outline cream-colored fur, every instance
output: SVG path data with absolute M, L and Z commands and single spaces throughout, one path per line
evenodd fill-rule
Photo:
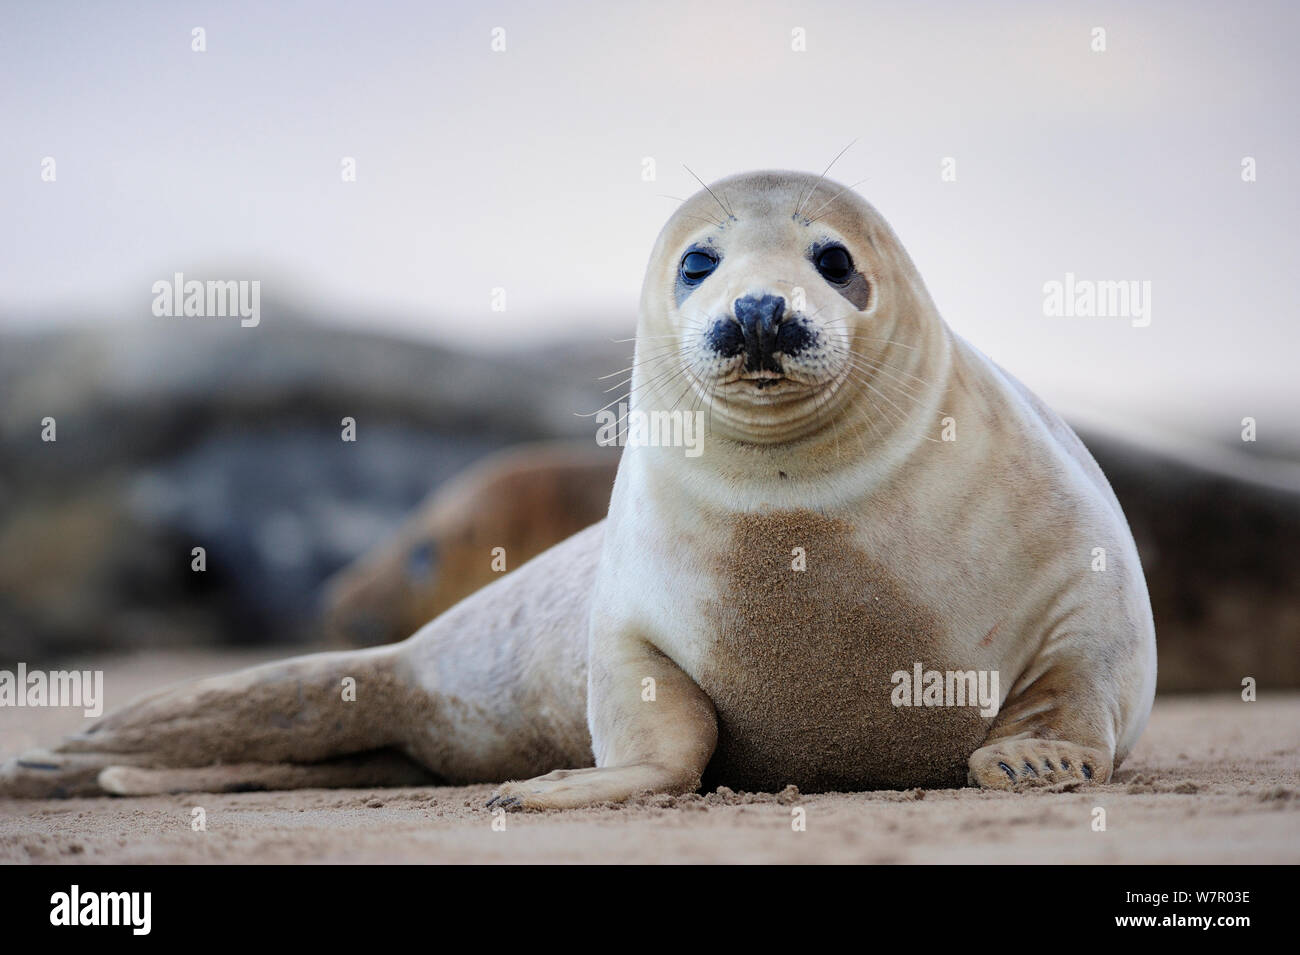
M 694 458 L 677 447 L 629 447 L 623 454 L 607 521 L 577 535 L 449 610 L 405 643 L 373 652 L 306 658 L 209 683 L 202 719 L 186 687 L 105 720 L 105 729 L 0 770 L 0 789 L 23 792 L 184 787 L 186 779 L 140 771 L 229 761 L 284 764 L 389 748 L 451 782 L 509 779 L 490 803 L 511 808 L 564 808 L 625 799 L 639 792 L 684 792 L 712 782 L 751 787 L 849 788 L 978 785 L 999 788 L 1108 779 L 1146 724 L 1156 681 L 1154 631 L 1143 577 L 1124 517 L 1102 474 L 1069 429 L 1016 381 L 947 329 L 903 248 L 882 218 L 853 192 L 799 173 L 761 173 L 732 177 L 687 200 L 665 227 L 652 253 L 642 297 L 631 405 L 643 411 L 703 410 L 707 427 L 703 453 Z M 729 320 L 736 297 L 781 295 L 812 336 L 772 385 L 708 347 L 712 323 Z M 971 706 L 894 706 L 892 673 L 925 669 L 998 672 L 1000 713 L 988 718 Z M 845 245 L 863 279 L 849 296 L 814 269 L 810 251 L 831 240 Z M 719 268 L 683 299 L 675 284 L 680 257 L 694 243 L 712 243 Z M 363 691 L 354 704 L 329 702 L 336 681 L 350 668 Z M 317 733 L 307 757 L 285 746 L 296 734 Z M 336 706 L 358 706 L 336 732 L 330 719 Z M 1093 570 L 1094 548 L 1105 550 L 1105 570 Z

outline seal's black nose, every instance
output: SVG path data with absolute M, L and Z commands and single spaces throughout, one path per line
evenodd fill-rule
M 737 299 L 733 306 L 733 313 L 743 335 L 746 355 L 746 371 L 766 370 L 779 372 L 781 368 L 771 355 L 776 351 L 778 332 L 785 310 L 785 298 L 765 293 L 761 296 L 747 296 Z

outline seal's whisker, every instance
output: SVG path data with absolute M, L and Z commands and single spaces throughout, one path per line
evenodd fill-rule
M 876 424 L 875 418 L 868 413 L 867 409 L 862 408 L 855 417 L 859 417 L 865 419 L 868 423 L 877 439 L 883 440 L 882 434 Z M 880 411 L 879 407 L 873 402 L 868 397 L 864 396 L 864 400 L 870 405 L 870 410 L 882 418 L 886 417 Z
M 626 411 L 622 412 L 616 420 L 616 424 L 621 424 L 626 422 L 629 414 L 635 409 L 630 408 L 632 392 L 637 389 L 634 388 L 618 400 L 627 400 L 628 404 Z M 669 386 L 681 376 L 684 371 L 684 367 L 669 370 L 672 375 L 662 382 L 662 386 Z M 616 435 L 626 435 L 626 429 L 621 430 L 616 430 Z
M 859 340 L 890 344 L 911 350 L 918 350 L 920 346 L 911 345 L 893 340 L 874 338 L 869 338 L 863 337 Z
M 927 380 L 905 370 L 897 366 L 877 358 L 860 355 L 855 355 L 859 360 L 869 362 L 877 366 L 882 369 L 888 369 L 900 375 L 913 380 L 923 387 L 930 387 L 932 383 Z
M 891 387 L 911 398 L 918 400 L 925 395 L 924 383 L 920 385 L 902 381 L 895 377 L 890 369 L 867 363 L 858 358 L 856 366 L 858 370 L 868 375 L 883 386 Z M 850 360 L 847 356 L 844 360 Z
M 687 386 L 677 397 L 672 404 L 667 410 L 671 412 L 676 410 L 678 405 L 685 396 L 694 388 L 695 384 L 694 378 L 686 368 L 683 368 L 684 376 L 687 380 Z
M 810 225 L 818 221 L 822 216 L 822 212 L 838 199 L 841 195 L 850 190 L 867 181 L 870 177 L 868 176 L 850 185 L 843 188 L 818 208 L 811 217 L 806 217 L 806 224 Z
M 598 376 L 593 380 L 600 381 L 606 380 L 620 374 L 622 374 L 633 370 L 637 363 L 634 362 L 634 364 L 625 368 L 605 375 Z
M 899 424 L 905 423 L 908 419 L 908 415 L 906 411 L 900 407 L 881 391 L 873 386 L 869 381 L 863 380 L 862 384 L 880 397 L 883 401 L 897 412 L 901 417 Z
M 630 384 L 632 380 L 631 375 L 629 377 L 605 390 L 602 392 L 607 394 L 615 389 L 622 388 Z
M 876 376 L 883 373 L 880 369 L 856 363 L 849 356 L 844 356 L 843 360 L 852 364 L 856 371 L 863 373 L 866 377 L 872 379 L 878 384 L 895 389 L 898 393 L 917 403 L 921 403 L 923 395 L 914 394 L 903 385 L 895 381 L 883 381 Z
M 647 391 L 653 391 L 655 387 L 661 387 L 671 384 L 680 375 L 686 367 L 687 362 L 683 361 L 660 372 L 636 386 L 629 391 L 628 398 L 639 388 L 643 388 Z
M 920 387 L 928 386 L 927 382 L 914 376 L 874 361 L 840 348 L 834 344 L 829 346 L 842 360 L 852 363 L 861 370 L 877 373 L 894 379 L 894 386 L 911 397 L 917 397 L 908 389 L 914 389 L 919 386 L 907 383 L 896 377 L 895 372 L 916 379 Z
M 649 372 L 655 366 L 674 357 L 674 352 L 667 353 L 648 357 L 640 361 L 635 363 L 632 370 L 639 369 L 644 369 Z
M 695 219 L 709 223 L 719 229 L 725 228 L 724 223 L 705 217 L 684 213 L 679 213 L 682 217 Z
M 803 316 L 809 320 L 815 320 L 816 317 L 829 306 L 823 305 L 813 312 Z M 829 320 L 834 321 L 836 317 L 846 321 L 847 316 L 836 316 Z M 823 324 L 819 322 L 818 324 Z
M 853 336 L 857 340 L 867 342 L 880 343 L 894 345 L 909 350 L 914 351 L 919 350 L 920 346 L 912 345 L 895 340 L 879 338 L 873 338 L 862 336 Z M 828 327 L 830 323 L 837 321 L 847 321 L 848 315 L 837 315 L 826 321 L 823 327 Z
M 839 431 L 838 416 L 829 412 L 828 417 L 832 427 L 832 432 L 835 443 L 835 452 L 837 461 L 841 460 L 841 452 L 839 440 Z M 829 396 L 823 392 L 821 397 L 825 399 L 825 404 L 829 410 L 830 405 L 830 400 Z
M 621 340 L 620 343 L 637 342 L 651 340 L 676 339 L 682 337 L 680 332 L 658 335 L 645 335 L 638 338 Z
M 889 398 L 885 393 L 874 387 L 869 378 L 855 368 L 852 372 L 853 378 L 858 384 L 869 389 L 901 416 L 901 421 L 895 421 L 886 413 L 885 418 L 892 424 L 902 424 L 908 420 L 908 414 L 906 410 L 900 407 Z
M 846 419 L 853 428 L 856 436 L 859 442 L 860 448 L 864 457 L 868 454 L 861 430 L 857 422 L 857 417 L 866 417 L 865 410 L 862 415 L 858 416 L 851 415 Z M 874 425 L 868 417 L 868 423 L 872 425 L 874 431 Z M 829 396 L 826 401 L 829 405 Z M 847 380 L 847 376 L 842 380 Z
M 634 363 L 633 368 L 641 368 L 645 366 L 651 366 L 657 363 L 673 357 L 686 357 L 688 349 L 683 345 L 681 346 L 669 346 L 662 350 L 654 354 L 645 356 Z
M 694 387 L 697 391 L 701 384 L 689 365 L 684 363 L 682 367 L 682 371 L 687 381 L 687 387 L 681 392 L 673 403 L 667 410 L 671 412 L 676 410 L 678 405 L 688 392 Z
M 712 413 L 717 395 L 717 387 L 716 382 L 710 387 L 709 392 L 708 417 L 707 422 L 707 431 L 710 438 L 712 437 L 711 425 L 712 423 Z
M 683 168 L 700 183 L 703 188 L 711 195 L 726 215 L 728 220 L 736 219 L 730 209 L 724 204 L 707 184 L 687 166 L 683 163 Z
M 699 413 L 701 406 L 704 402 L 707 395 L 709 403 L 708 406 L 711 410 L 711 402 L 712 386 L 704 386 L 702 382 L 702 386 L 696 389 L 697 394 L 696 400 L 692 408 L 692 414 L 694 415 Z
M 654 349 L 658 351 L 675 346 L 687 347 L 690 343 L 690 336 L 700 331 L 703 326 L 687 326 L 681 333 L 661 336 L 646 336 L 646 340 L 655 339 Z M 634 350 L 634 360 L 637 352 Z
M 850 416 L 850 420 L 860 417 L 866 420 L 877 440 L 882 440 L 882 435 L 876 425 L 874 418 L 867 413 L 867 409 L 859 409 L 857 414 Z M 871 410 L 881 415 L 880 410 L 870 398 L 867 394 L 859 396 L 871 406 Z M 846 373 L 844 380 L 857 380 L 851 370 Z M 861 435 L 859 431 L 859 438 L 861 441 Z M 865 455 L 865 446 L 863 449 Z
M 905 391 L 897 384 L 875 378 L 874 383 L 885 389 L 892 389 L 895 396 L 909 400 L 919 406 L 924 407 L 925 403 L 923 398 L 911 394 Z M 945 416 L 950 413 L 941 408 L 936 408 L 931 411 L 935 415 Z
M 649 380 L 641 382 L 629 389 L 625 396 L 630 407 L 634 395 L 642 395 L 654 392 L 656 386 L 669 385 L 681 375 L 682 371 L 681 366 L 673 366 L 659 373 Z
M 674 350 L 671 346 L 661 352 L 644 356 L 638 360 L 634 360 L 632 364 L 620 370 L 596 377 L 595 381 L 604 381 L 619 375 L 631 372 L 640 367 L 656 363 L 670 357 Z
M 808 190 L 807 193 L 802 195 L 794 211 L 794 216 L 798 217 L 804 205 L 812 196 L 823 181 L 830 170 L 835 164 L 858 140 L 856 138 L 837 153 L 818 178 Z
M 912 400 L 921 403 L 922 397 L 914 394 L 907 389 L 917 386 L 903 384 L 896 380 L 892 381 L 883 381 L 877 376 L 881 374 L 892 376 L 886 368 L 878 367 L 862 356 L 847 354 L 841 354 L 841 358 L 855 367 L 859 371 L 867 374 L 883 387 L 889 387 Z M 936 409 L 936 413 L 941 414 L 949 413 L 941 409 Z M 928 386 L 928 383 L 918 378 L 922 385 Z
M 620 402 L 625 400 L 629 397 L 631 392 L 629 392 L 618 397 L 592 412 L 588 413 L 574 412 L 574 416 L 586 418 L 594 417 L 607 410 L 612 406 Z
M 892 389 L 896 396 L 909 400 L 917 404 L 923 404 L 922 398 L 905 391 L 895 383 L 880 380 L 871 373 L 875 369 L 865 369 L 860 366 L 854 366 L 856 371 L 862 375 L 860 380 L 864 383 L 870 382 L 886 389 Z
M 707 217 L 684 213 L 678 213 L 684 217 L 697 219 L 703 221 L 708 222 L 718 228 L 725 228 L 725 222 Z M 684 198 L 662 193 L 657 195 L 661 197 L 670 199 L 682 203 L 687 202 Z
M 886 396 L 871 385 L 868 381 L 859 378 L 855 379 L 861 384 L 877 394 L 895 408 L 901 412 Z M 908 419 L 905 414 L 903 421 L 896 421 L 889 415 L 881 413 L 882 415 L 891 425 L 900 426 L 906 424 Z M 932 443 L 941 443 L 940 440 L 924 434 L 918 436 Z M 874 406 L 878 412 L 883 411 L 865 396 L 862 397 Z M 936 414 L 945 414 L 941 411 L 937 411 Z
M 634 353 L 634 361 L 642 361 L 651 356 L 657 354 L 662 354 L 673 349 L 687 347 L 689 343 L 678 338 L 679 339 L 670 339 L 657 343 L 650 349 L 642 349 L 642 354 L 640 358 L 636 358 L 636 353 Z
M 868 453 L 862 436 L 861 429 L 858 424 L 857 417 L 851 415 L 848 420 L 853 425 L 855 433 L 859 441 L 861 451 L 865 457 Z

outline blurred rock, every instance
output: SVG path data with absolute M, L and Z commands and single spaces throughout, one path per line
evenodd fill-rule
M 1261 687 L 1300 687 L 1300 506 L 1300 487 L 1274 486 L 1080 430 L 1080 435 L 1104 471 L 1123 507 L 1138 544 L 1155 617 L 1158 654 L 1158 690 L 1239 690 L 1243 677 L 1253 676 Z
M 3 338 L 0 353 L 0 661 L 58 656 L 96 648 L 222 642 L 249 644 L 319 640 L 314 601 L 323 580 L 394 531 L 429 490 L 491 451 L 529 439 L 594 436 L 591 420 L 575 416 L 605 404 L 604 384 L 579 380 L 559 361 L 463 354 L 432 345 L 300 323 L 265 323 L 257 327 L 166 322 Z M 206 548 L 207 572 L 191 571 L 191 549 Z M 57 442 L 41 441 L 42 418 L 55 418 Z M 343 417 L 357 420 L 356 443 L 341 440 Z

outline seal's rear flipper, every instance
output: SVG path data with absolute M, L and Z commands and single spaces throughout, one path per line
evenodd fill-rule
M 240 762 L 314 762 L 399 744 L 402 729 L 388 716 L 401 705 L 406 687 L 392 675 L 392 647 L 361 651 L 312 654 L 187 683 L 135 699 L 92 724 L 86 731 L 67 738 L 54 749 L 57 753 L 128 753 L 147 757 L 153 766 L 191 767 Z
M 133 796 L 193 792 L 232 792 L 313 788 L 357 788 L 429 785 L 437 782 L 436 778 L 422 767 L 394 751 L 381 751 L 321 763 L 307 764 L 275 763 L 242 763 L 190 768 L 150 768 L 116 765 L 105 768 L 98 775 L 98 786 L 111 795 Z
M 61 798 L 103 795 L 97 777 L 110 762 L 131 764 L 140 762 L 142 758 L 128 754 L 63 753 L 37 748 L 0 763 L 0 796 L 19 798 Z
M 100 776 L 107 772 L 110 792 L 168 792 L 212 788 L 291 788 L 307 786 L 381 785 L 388 778 L 403 783 L 429 781 L 427 773 L 415 774 L 414 764 L 389 748 L 402 744 L 402 719 L 412 688 L 393 674 L 393 647 L 309 655 L 188 683 L 143 696 L 102 717 L 86 730 L 48 749 L 32 751 L 0 764 L 0 796 L 47 798 L 104 794 Z

